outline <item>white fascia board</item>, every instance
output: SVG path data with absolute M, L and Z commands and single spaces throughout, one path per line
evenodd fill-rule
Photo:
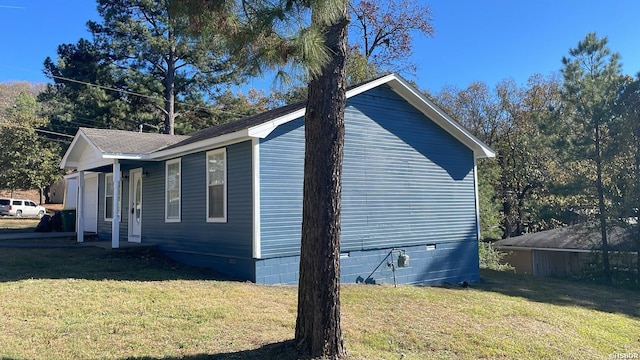
M 60 169 L 68 169 L 66 168 L 74 169 L 78 166 L 78 162 L 69 159 L 71 155 L 76 152 L 77 148 L 83 144 L 91 149 L 94 153 L 96 158 L 100 158 L 102 155 L 102 151 L 93 144 L 82 130 L 78 130 L 61 161 L 59 165 Z M 77 150 L 83 152 L 87 149 Z
M 387 83 L 394 80 L 399 80 L 398 76 L 394 74 L 390 74 L 380 78 L 367 83 L 355 88 L 351 89 L 346 92 L 346 97 L 349 98 L 357 95 Z
M 144 160 L 148 159 L 149 155 L 143 154 L 134 154 L 114 153 L 104 153 L 102 156 L 103 159 L 107 159 L 126 160 Z
M 402 78 L 390 75 L 389 84 L 393 90 L 449 133 L 468 147 L 473 150 L 476 158 L 488 158 L 495 157 L 495 153 L 492 149 L 474 136 L 466 129 L 442 110 L 430 100 Z
M 170 149 L 158 151 L 151 154 L 145 159 L 149 160 L 162 160 L 169 159 L 188 154 L 224 146 L 246 140 L 250 140 L 247 129 L 243 129 L 235 132 L 215 137 L 209 138 L 190 144 Z
M 262 124 L 252 127 L 248 129 L 247 136 L 251 137 L 260 138 L 265 138 L 274 130 L 279 126 L 290 121 L 297 119 L 304 116 L 306 111 L 306 106 L 303 106 L 302 108 Z
M 304 116 L 306 112 L 306 106 L 303 106 L 302 108 L 262 124 L 253 127 L 249 129 L 248 134 L 249 137 L 265 138 L 274 130 L 279 126 L 290 121 L 292 121 Z M 346 96 L 347 99 L 386 83 L 397 78 L 395 75 L 391 74 L 365 84 L 347 91 Z
M 360 94 L 384 84 L 388 84 L 395 92 L 412 105 L 453 136 L 472 150 L 475 158 L 495 157 L 495 152 L 469 132 L 462 126 L 443 111 L 421 93 L 413 86 L 405 80 L 395 74 L 390 74 L 347 91 L 346 95 L 347 99 Z M 270 134 L 275 128 L 283 124 L 301 117 L 305 115 L 306 107 L 300 109 L 260 125 L 250 128 L 248 132 L 248 136 L 253 137 L 264 138 Z

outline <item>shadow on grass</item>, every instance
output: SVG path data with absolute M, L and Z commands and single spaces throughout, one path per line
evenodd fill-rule
M 256 349 L 235 352 L 215 354 L 201 354 L 189 356 L 172 357 L 172 356 L 159 358 L 155 357 L 131 357 L 125 359 L 127 360 L 203 360 L 207 359 L 214 360 L 254 359 L 273 359 L 284 360 L 311 359 L 308 357 L 299 355 L 295 347 L 294 340 L 288 340 L 281 342 L 268 344 Z
M 525 298 L 531 301 L 551 304 L 561 306 L 576 306 L 611 313 L 623 314 L 640 319 L 640 290 L 622 289 L 610 286 L 570 280 L 544 277 L 536 277 L 529 275 L 520 275 L 508 272 L 502 272 L 490 270 L 481 270 L 482 283 L 471 285 L 474 289 L 499 293 L 510 296 Z
M 157 249 L 150 247 L 119 249 L 106 249 L 88 246 L 84 247 L 50 248 L 0 248 L 0 282 L 14 281 L 28 279 L 61 279 L 114 280 L 157 281 L 172 280 L 235 280 L 208 269 L 194 267 L 178 263 L 162 255 Z

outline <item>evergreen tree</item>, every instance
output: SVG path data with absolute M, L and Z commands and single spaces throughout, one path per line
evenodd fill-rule
M 243 2 L 238 8 L 236 20 L 240 25 L 232 33 L 236 47 L 234 54 L 258 70 L 295 63 L 302 64 L 310 79 L 305 120 L 305 159 L 303 201 L 303 222 L 302 229 L 298 313 L 295 332 L 297 345 L 301 352 L 317 357 L 337 359 L 346 356 L 340 322 L 340 228 L 341 172 L 344 135 L 344 110 L 346 102 L 346 72 L 347 0 L 298 1 L 292 0 L 277 2 L 256 0 Z M 184 0 L 174 6 L 175 11 L 189 13 L 193 28 L 201 30 L 215 22 L 216 1 Z M 293 19 L 310 19 L 311 24 L 295 23 Z
M 618 90 L 622 80 L 619 54 L 611 52 L 607 46 L 607 38 L 598 38 L 595 33 L 589 33 L 576 47 L 569 50 L 569 56 L 562 59 L 563 64 L 564 88 L 562 95 L 566 107 L 563 111 L 561 121 L 566 122 L 568 146 L 566 153 L 584 165 L 583 178 L 591 179 L 597 200 L 598 215 L 602 244 L 603 264 L 605 276 L 610 279 L 609 248 L 607 234 L 607 208 L 605 183 L 610 172 L 608 167 L 612 162 L 612 135 L 609 128 L 615 116 L 615 102 Z
M 617 102 L 618 120 L 614 125 L 614 129 L 622 160 L 616 176 L 617 182 L 618 197 L 614 200 L 614 204 L 619 208 L 617 215 L 622 218 L 634 217 L 636 223 L 632 222 L 628 232 L 635 245 L 636 257 L 636 283 L 640 285 L 640 72 L 635 79 L 626 77 L 620 92 L 620 96 Z
M 49 57 L 44 62 L 45 74 L 53 80 L 53 84 L 48 84 L 46 90 L 39 95 L 38 99 L 43 107 L 43 111 L 49 119 L 48 129 L 54 132 L 74 135 L 80 126 L 136 130 L 139 124 L 153 121 L 154 115 L 142 106 L 140 99 L 119 90 L 122 86 L 119 69 L 107 63 L 94 44 L 85 39 L 81 39 L 75 44 L 61 44 L 57 50 L 58 58 L 55 62 Z

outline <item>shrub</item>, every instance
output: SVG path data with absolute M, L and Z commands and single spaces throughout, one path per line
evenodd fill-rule
M 485 242 L 479 242 L 479 254 L 480 268 L 501 271 L 514 271 L 514 267 L 507 263 L 502 263 L 501 261 L 506 255 L 506 253 L 498 251 L 493 247 L 491 243 Z

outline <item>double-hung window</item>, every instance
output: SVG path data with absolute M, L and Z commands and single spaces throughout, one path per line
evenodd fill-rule
M 226 222 L 227 218 L 227 183 L 226 148 L 209 151 L 206 156 L 207 164 L 207 222 Z
M 105 221 L 112 221 L 113 219 L 114 194 L 114 188 L 113 173 L 105 174 L 104 199 L 104 217 Z M 122 183 L 118 184 L 119 188 L 117 206 L 119 220 L 122 218 L 121 210 L 122 188 Z
M 166 161 L 165 199 L 165 222 L 180 222 L 181 218 L 181 159 Z

